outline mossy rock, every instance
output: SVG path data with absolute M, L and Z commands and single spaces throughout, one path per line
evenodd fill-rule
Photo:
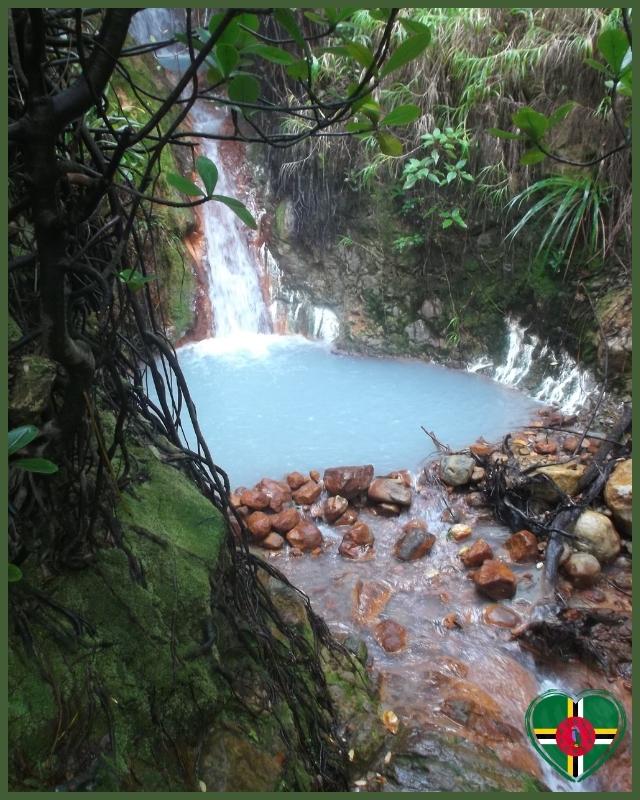
M 46 357 L 34 354 L 24 357 L 19 363 L 15 370 L 11 386 L 9 402 L 9 419 L 12 426 L 27 424 L 39 424 L 49 404 L 51 392 L 57 373 L 57 368 L 55 363 Z

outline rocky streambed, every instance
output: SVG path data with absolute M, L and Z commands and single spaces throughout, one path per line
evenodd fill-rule
M 530 501 L 542 510 L 555 502 L 554 488 L 571 498 L 601 441 L 558 430 L 567 421 L 545 410 L 531 425 L 510 434 L 508 448 L 480 440 L 458 453 L 443 453 L 416 476 L 402 469 L 376 477 L 372 465 L 343 466 L 264 479 L 252 487 L 238 487 L 231 502 L 244 519 L 254 545 L 308 595 L 337 637 L 358 653 L 377 682 L 380 699 L 380 746 L 358 753 L 359 730 L 345 730 L 355 765 L 354 790 L 430 790 L 463 788 L 523 790 L 522 776 L 560 791 L 572 788 L 540 761 L 529 744 L 523 725 L 527 705 L 549 687 L 576 694 L 589 688 L 608 688 L 621 700 L 630 716 L 631 506 L 631 459 L 619 461 L 597 503 L 582 513 L 563 551 L 557 589 L 564 605 L 560 618 L 563 639 L 520 636 L 539 595 L 546 540 L 527 529 L 512 531 L 496 521 L 488 494 L 487 471 L 506 458 L 515 459 L 522 470 L 544 476 Z M 630 789 L 630 734 L 613 759 L 579 788 L 623 791 Z

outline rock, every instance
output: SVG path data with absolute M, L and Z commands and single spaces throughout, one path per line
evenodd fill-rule
M 316 501 L 320 496 L 322 492 L 322 487 L 314 481 L 310 480 L 298 489 L 293 492 L 293 498 L 295 502 L 301 505 L 310 505 Z
M 402 532 L 406 533 L 417 530 L 427 532 L 427 525 L 425 521 L 421 519 L 411 519 L 404 524 L 402 528 Z
M 538 561 L 538 541 L 536 535 L 527 530 L 521 530 L 511 535 L 505 542 L 505 546 L 509 553 L 512 560 L 517 562 Z
M 413 477 L 410 471 L 406 470 L 395 470 L 383 477 L 387 478 L 401 481 L 406 487 L 413 488 Z
M 469 456 L 463 455 L 452 455 L 443 457 L 440 462 L 440 469 L 443 482 L 450 486 L 458 487 L 467 484 L 470 480 L 473 470 L 476 465 L 474 459 Z
M 439 298 L 436 297 L 432 298 L 428 298 L 424 300 L 420 308 L 420 315 L 426 320 L 430 320 L 441 316 L 443 312 L 443 306 L 442 302 Z
M 309 477 L 316 482 L 319 482 L 321 477 L 319 471 L 317 470 L 311 470 L 309 473 Z
M 392 594 L 392 588 L 387 584 L 379 581 L 358 579 L 354 587 L 353 596 L 353 616 L 356 621 L 362 624 L 368 624 L 373 620 L 378 617 L 389 601 Z
M 435 536 L 423 529 L 418 529 L 414 528 L 404 532 L 395 545 L 394 550 L 394 554 L 397 559 L 401 561 L 412 561 L 423 557 L 430 552 L 436 540 Z
M 508 461 L 508 455 L 504 453 L 497 451 L 491 452 L 490 460 L 492 464 L 497 465 L 506 464 Z
M 379 645 L 387 652 L 398 652 L 406 647 L 407 641 L 407 631 L 402 625 L 392 620 L 385 620 L 378 623 L 374 629 L 374 636 Z
M 338 519 L 335 524 L 337 526 L 349 526 L 354 524 L 358 519 L 358 515 L 356 511 L 352 508 L 348 508 Z
M 490 604 L 483 609 L 482 615 L 484 623 L 500 627 L 511 628 L 515 627 L 522 622 L 521 617 L 514 610 L 499 604 Z
M 322 545 L 323 541 L 322 535 L 319 529 L 313 522 L 306 520 L 301 520 L 295 527 L 286 534 L 286 538 L 290 545 L 304 552 L 308 552 Z
M 474 467 L 473 472 L 472 470 L 470 481 L 473 483 L 478 483 L 485 479 L 486 473 L 485 469 L 481 467 Z
M 561 567 L 570 580 L 573 585 L 579 588 L 586 588 L 593 585 L 599 578 L 601 571 L 600 563 L 596 557 L 590 553 L 577 552 L 572 554 L 569 558 Z
M 255 487 L 264 493 L 269 499 L 269 503 L 268 507 L 275 512 L 280 512 L 286 502 L 290 501 L 292 497 L 291 491 L 289 487 L 286 483 L 265 478 Z
M 536 441 L 533 446 L 534 451 L 540 455 L 556 455 L 558 448 L 557 442 L 552 439 L 545 439 L 540 440 Z
M 564 438 L 562 445 L 562 449 L 566 452 L 570 454 L 574 453 L 578 447 L 580 441 L 578 437 L 573 435 L 569 435 Z
M 512 571 L 504 562 L 497 560 L 490 559 L 483 562 L 482 566 L 473 574 L 473 579 L 479 592 L 494 600 L 511 598 L 516 594 L 517 582 L 516 577 Z
M 480 458 L 488 458 L 495 449 L 495 446 L 488 443 L 482 439 L 481 439 L 469 446 L 470 452 Z
M 455 628 L 462 629 L 463 626 L 459 618 L 458 614 L 454 612 L 451 612 L 443 618 L 442 623 L 444 627 L 450 630 Z
M 374 469 L 372 465 L 365 465 L 363 466 L 351 466 L 335 467 L 326 469 L 324 473 L 324 482 L 325 488 L 329 495 L 340 495 L 348 499 L 352 499 L 367 491 L 374 475 Z
M 486 496 L 483 492 L 477 491 L 467 493 L 465 499 L 465 503 L 471 508 L 484 508 L 487 504 L 487 500 Z
M 632 530 L 632 459 L 627 459 L 616 466 L 606 484 L 604 492 L 604 500 L 611 511 L 617 527 L 627 536 L 631 536 Z
M 246 487 L 242 487 L 231 493 L 229 498 L 231 506 L 236 509 L 243 505 L 241 500 L 241 496 L 244 491 L 246 491 Z
M 492 549 L 486 540 L 480 538 L 470 546 L 461 549 L 458 554 L 465 567 L 470 568 L 475 568 L 481 566 L 483 562 L 493 558 L 493 553 Z
M 341 556 L 354 560 L 370 560 L 373 556 L 372 547 L 369 545 L 362 546 L 345 537 L 339 546 L 338 551 Z
M 294 508 L 287 508 L 289 509 L 284 509 L 280 512 L 271 516 L 270 518 L 272 530 L 276 531 L 279 533 L 287 533 L 295 527 L 300 521 L 300 513 Z
M 372 507 L 372 512 L 377 516 L 381 516 L 389 518 L 399 516 L 402 510 L 400 506 L 395 504 L 387 503 L 381 503 Z
M 272 532 L 260 542 L 260 546 L 268 550 L 278 550 L 282 549 L 285 541 L 283 537 L 276 533 Z
M 581 549 L 594 555 L 601 563 L 605 563 L 616 558 L 621 549 L 621 543 L 619 535 L 613 526 L 609 518 L 603 514 L 587 509 L 580 516 L 574 526 L 574 532 L 576 539 L 576 545 Z
M 412 493 L 411 488 L 406 486 L 404 482 L 400 479 L 382 478 L 375 478 L 368 487 L 368 496 L 371 501 L 378 503 L 393 504 L 406 507 L 411 506 Z
M 443 339 L 437 336 L 432 332 L 423 319 L 418 319 L 405 326 L 404 331 L 411 344 L 420 346 L 425 345 L 429 345 L 433 347 L 442 347 L 445 343 Z
M 26 355 L 20 362 L 10 383 L 9 402 L 9 423 L 11 427 L 40 422 L 50 402 L 51 393 L 57 374 L 57 368 L 55 363 L 44 356 L 36 355 Z
M 359 545 L 364 546 L 373 544 L 374 540 L 374 537 L 370 530 L 369 526 L 362 522 L 357 522 L 344 534 L 344 539 L 348 539 L 352 542 Z
M 254 538 L 259 539 L 265 538 L 271 531 L 272 524 L 270 516 L 260 511 L 255 511 L 247 517 L 246 522 L 248 528 Z
M 335 523 L 338 519 L 348 509 L 348 503 L 347 499 L 339 495 L 337 495 L 327 499 L 324 505 L 323 513 L 326 521 L 330 524 Z
M 295 471 L 286 475 L 286 481 L 289 486 L 292 490 L 296 490 L 302 487 L 310 479 L 300 473 Z
M 558 493 L 555 488 L 556 487 L 561 492 L 571 496 L 577 493 L 578 489 L 578 484 L 586 468 L 583 464 L 558 464 L 541 467 L 533 471 L 532 475 L 546 475 L 556 486 L 551 485 L 546 481 L 535 485 L 532 489 L 532 495 L 540 499 L 547 500 L 553 502 L 558 499 Z
M 451 538 L 456 542 L 463 541 L 469 538 L 472 534 L 472 529 L 469 525 L 463 524 L 455 524 L 449 529 L 448 533 Z
M 269 497 L 264 492 L 257 489 L 247 490 L 243 491 L 240 497 L 241 504 L 253 510 L 261 510 L 267 508 L 269 505 Z

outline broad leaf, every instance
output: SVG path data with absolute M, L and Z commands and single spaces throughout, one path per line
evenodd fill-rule
M 361 112 L 369 118 L 372 122 L 377 123 L 380 117 L 381 111 L 380 105 L 369 97 L 368 97 L 361 101 L 357 105 L 357 110 Z
M 568 101 L 557 108 L 549 117 L 549 127 L 554 126 L 566 118 L 573 109 L 577 105 L 575 101 Z
M 620 74 L 621 68 L 629 47 L 629 43 L 626 34 L 622 29 L 616 28 L 608 28 L 599 35 L 597 45 L 599 50 L 606 60 L 615 76 Z
M 428 30 L 410 37 L 397 47 L 383 67 L 380 73 L 381 78 L 402 67 L 419 56 L 424 51 L 431 41 L 431 34 Z
M 537 148 L 533 148 L 525 152 L 520 159 L 519 163 L 524 166 L 533 165 L 542 161 L 547 157 L 542 151 Z
M 237 66 L 239 59 L 239 54 L 235 47 L 229 44 L 219 44 L 216 48 L 216 57 L 224 75 L 228 76 L 233 69 Z
M 277 8 L 274 12 L 275 19 L 280 23 L 299 47 L 304 48 L 304 39 L 293 13 L 290 8 Z
M 206 196 L 204 192 L 196 184 L 184 177 L 173 173 L 168 173 L 166 179 L 168 183 L 181 192 L 188 196 Z
M 297 61 L 291 54 L 284 50 L 279 48 L 263 44 L 255 44 L 243 49 L 243 54 L 251 55 L 260 57 L 270 62 L 282 65 L 291 65 Z
M 367 132 L 371 131 L 374 127 L 372 121 L 364 121 L 358 122 L 354 121 L 346 124 L 345 129 L 347 132 L 355 134 Z
M 8 455 L 12 455 L 26 446 L 38 436 L 38 428 L 32 425 L 26 425 L 10 430 L 8 434 Z
M 55 474 L 58 470 L 58 466 L 49 460 L 42 458 L 25 458 L 12 462 L 12 466 L 30 472 L 42 474 Z
M 403 17 L 399 18 L 400 24 L 404 27 L 407 32 L 416 34 L 425 33 L 430 33 L 429 27 L 421 22 Z
M 549 126 L 549 122 L 546 116 L 529 107 L 525 107 L 512 115 L 512 122 L 516 125 L 526 134 L 535 141 L 539 140 L 543 137 Z
M 382 132 L 378 132 L 375 136 L 381 151 L 385 155 L 397 157 L 402 155 L 403 151 L 402 142 L 391 134 Z
M 17 582 L 21 580 L 23 576 L 23 574 L 19 567 L 14 564 L 10 563 L 8 565 L 8 583 Z
M 206 156 L 201 155 L 196 158 L 196 167 L 206 189 L 207 195 L 213 194 L 218 178 L 218 170 L 215 164 Z
M 597 61 L 591 58 L 586 58 L 584 63 L 596 70 L 602 73 L 608 73 L 607 69 L 604 65 Z
M 260 96 L 261 89 L 259 81 L 254 77 L 250 75 L 238 75 L 231 80 L 228 86 L 228 97 L 234 102 L 254 104 Z
M 126 284 L 131 291 L 138 291 L 146 284 L 156 279 L 154 275 L 146 276 L 132 267 L 131 269 L 121 271 L 117 274 L 119 279 L 125 284 Z
M 243 203 L 234 198 L 220 195 L 212 195 L 210 199 L 215 200 L 224 204 L 228 207 L 246 224 L 253 229 L 257 229 L 257 223 L 249 211 L 244 205 Z
M 303 59 L 286 66 L 286 71 L 293 79 L 304 80 L 309 77 L 309 71 L 308 62 Z
M 421 116 L 421 110 L 416 104 L 406 104 L 396 108 L 384 117 L 382 121 L 383 124 L 388 126 L 405 125 L 413 122 Z
M 239 16 L 231 20 L 217 41 L 217 47 L 221 44 L 234 44 L 242 32 L 239 27 Z M 208 29 L 211 34 L 215 34 L 225 16 L 225 12 L 220 12 L 213 15 L 209 23 Z
M 370 67 L 374 58 L 374 54 L 369 48 L 362 44 L 355 42 L 350 42 L 344 46 L 349 56 L 360 64 L 366 69 Z
M 488 131 L 491 135 L 499 138 L 511 140 L 521 140 L 524 138 L 522 135 L 507 131 L 496 128 L 490 128 Z

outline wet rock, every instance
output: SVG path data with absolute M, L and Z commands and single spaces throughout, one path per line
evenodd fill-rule
M 579 588 L 585 588 L 593 585 L 599 578 L 601 571 L 600 563 L 595 556 L 590 553 L 573 553 L 569 558 L 561 567 L 570 580 L 573 585 Z
M 268 508 L 269 504 L 269 497 L 264 492 L 257 489 L 248 490 L 243 491 L 240 497 L 241 504 L 253 510 L 260 510 Z
M 478 483 L 483 480 L 484 480 L 486 476 L 486 472 L 484 468 L 480 467 L 474 467 L 474 468 L 471 474 L 470 483 Z
M 276 533 L 272 533 L 267 536 L 260 542 L 260 546 L 268 550 L 280 550 L 284 545 L 285 541 L 283 537 Z
M 413 488 L 413 477 L 411 473 L 407 470 L 395 470 L 383 477 L 387 478 L 401 481 L 406 487 Z
M 495 446 L 488 443 L 482 439 L 481 439 L 469 446 L 470 452 L 480 458 L 488 458 L 495 449 Z
M 609 518 L 603 514 L 590 510 L 585 510 L 580 516 L 574 526 L 574 532 L 576 539 L 576 545 L 581 549 L 594 555 L 601 563 L 605 563 L 616 558 L 621 550 L 621 543 L 619 535 L 613 526 Z
M 374 629 L 374 636 L 379 645 L 387 652 L 398 652 L 405 648 L 407 643 L 407 631 L 402 625 L 392 620 L 384 620 L 377 624 Z
M 320 472 L 317 470 L 311 470 L 309 473 L 310 478 L 316 482 L 319 482 L 321 477 Z
M 241 496 L 244 491 L 246 491 L 246 487 L 242 487 L 237 489 L 231 493 L 229 498 L 231 506 L 236 509 L 243 505 L 242 503 Z
M 337 526 L 349 526 L 354 524 L 358 519 L 358 515 L 354 508 L 348 508 L 338 519 L 335 524 Z
M 580 441 L 578 437 L 573 435 L 569 435 L 564 438 L 562 445 L 562 449 L 566 452 L 570 454 L 574 453 L 578 447 Z
M 323 538 L 321 533 L 317 526 L 312 522 L 307 520 L 301 520 L 295 527 L 286 534 L 286 538 L 290 545 L 304 552 L 312 551 L 314 549 L 321 546 L 323 542 Z
M 374 538 L 368 526 L 362 522 L 356 522 L 345 534 L 341 543 L 338 551 L 341 556 L 355 560 L 365 558 L 371 557 L 371 548 L 374 542 Z
M 413 528 L 405 531 L 395 544 L 394 550 L 394 554 L 397 559 L 401 561 L 413 561 L 423 557 L 430 552 L 436 540 L 435 536 L 424 529 Z
M 505 542 L 505 546 L 509 553 L 512 560 L 516 562 L 538 561 L 538 541 L 536 535 L 527 530 L 521 530 L 511 535 Z
M 493 451 L 490 457 L 491 463 L 495 465 L 504 464 L 508 463 L 508 458 L 507 454 L 497 451 Z
M 329 468 L 324 471 L 324 485 L 329 495 L 340 495 L 348 499 L 352 499 L 365 492 L 366 492 L 373 478 L 374 470 L 372 465 L 365 465 L 361 466 L 346 466 Z
M 484 508 L 487 504 L 487 500 L 486 496 L 484 492 L 474 491 L 475 492 L 470 492 L 466 495 L 465 500 L 466 504 L 471 508 Z
M 451 526 L 448 532 L 449 536 L 455 541 L 458 542 L 463 541 L 469 538 L 472 534 L 472 530 L 471 526 L 465 524 L 459 523 Z
M 265 478 L 255 487 L 264 493 L 269 499 L 269 508 L 276 513 L 281 511 L 285 503 L 291 501 L 292 497 L 291 491 L 286 483 Z
M 483 609 L 482 616 L 485 623 L 499 627 L 510 628 L 515 627 L 521 623 L 522 619 L 519 614 L 512 609 L 499 604 L 490 604 Z
M 411 531 L 427 531 L 427 525 L 425 521 L 421 519 L 411 519 L 402 526 L 402 530 L 405 534 Z
M 444 617 L 442 621 L 443 626 L 449 630 L 457 628 L 461 630 L 463 626 L 457 613 L 451 612 Z
M 578 484 L 586 468 L 583 464 L 560 464 L 556 465 L 551 465 L 539 468 L 533 471 L 532 475 L 545 475 L 553 481 L 551 486 L 548 481 L 537 483 L 532 489 L 532 495 L 540 499 L 554 502 L 558 497 L 558 490 L 570 496 L 576 494 L 578 490 Z
M 491 546 L 482 537 L 470 546 L 461 549 L 458 554 L 465 567 L 470 568 L 475 568 L 481 566 L 483 562 L 493 558 L 493 552 Z
M 290 488 L 295 491 L 303 486 L 310 479 L 299 472 L 295 471 L 286 475 L 286 481 Z
M 270 517 L 271 525 L 272 529 L 280 533 L 287 533 L 295 527 L 300 521 L 300 514 L 295 508 L 288 508 Z
M 358 579 L 355 585 L 353 593 L 353 616 L 356 621 L 362 624 L 368 624 L 378 617 L 389 601 L 392 595 L 392 588 L 387 584 L 379 581 Z
M 606 484 L 604 492 L 604 499 L 613 516 L 618 529 L 628 536 L 631 536 L 632 528 L 632 459 L 627 459 L 616 466 Z
M 376 503 L 393 504 L 406 507 L 411 506 L 412 493 L 410 487 L 407 487 L 401 479 L 381 478 L 375 478 L 370 485 L 368 489 L 368 496 L 370 500 Z
M 374 537 L 368 525 L 363 522 L 357 522 L 345 533 L 344 538 L 356 544 L 363 546 L 373 544 L 374 540 Z
M 444 339 L 434 334 L 424 320 L 418 319 L 406 325 L 404 331 L 410 342 L 416 346 L 428 345 L 439 348 L 443 347 L 446 343 Z
M 255 511 L 247 517 L 246 522 L 248 528 L 252 536 L 257 539 L 264 539 L 271 531 L 272 524 L 271 521 L 271 517 L 262 511 Z
M 310 505 L 316 501 L 320 496 L 322 492 L 322 487 L 314 481 L 310 480 L 298 489 L 293 492 L 293 498 L 295 502 L 301 505 Z
M 372 507 L 372 512 L 377 516 L 381 516 L 389 518 L 399 516 L 402 510 L 399 505 L 388 503 L 381 503 Z
M 534 451 L 540 455 L 556 455 L 558 448 L 557 442 L 552 439 L 543 439 L 535 442 L 533 446 Z
M 443 482 L 450 486 L 456 487 L 464 485 L 469 482 L 476 463 L 470 456 L 462 455 L 443 456 L 440 462 L 441 475 Z
M 347 538 L 344 538 L 339 546 L 338 551 L 342 557 L 354 560 L 370 560 L 373 556 L 372 546 L 368 545 L 360 545 Z
M 337 495 L 327 499 L 324 505 L 323 514 L 326 521 L 330 524 L 335 523 L 341 515 L 342 516 L 348 507 L 348 503 L 347 499 L 339 495 Z
M 511 598 L 515 595 L 517 586 L 517 581 L 516 577 L 512 571 L 504 562 L 497 560 L 490 559 L 483 562 L 482 566 L 473 574 L 473 579 L 479 592 L 494 600 Z

